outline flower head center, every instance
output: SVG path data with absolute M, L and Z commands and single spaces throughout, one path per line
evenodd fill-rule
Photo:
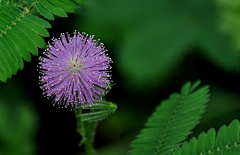
M 69 60 L 71 61 L 68 61 L 67 71 L 68 70 L 72 70 L 72 71 L 76 69 L 77 70 L 79 71 L 84 68 L 84 65 L 80 62 L 83 62 L 81 60 L 77 60 L 77 56 L 73 57 Z

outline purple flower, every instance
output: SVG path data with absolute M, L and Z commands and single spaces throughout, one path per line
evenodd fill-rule
M 84 33 L 80 34 L 75 32 L 73 37 L 71 38 L 69 34 L 61 34 L 61 37 L 58 39 L 53 39 L 53 45 L 49 44 L 47 49 L 44 53 L 45 57 L 40 57 L 39 70 L 42 75 L 39 77 L 41 86 L 40 88 L 44 91 L 44 95 L 49 98 L 54 98 L 53 105 L 63 106 L 67 107 L 69 105 L 75 105 L 75 107 L 82 105 L 83 106 L 91 105 L 97 101 L 102 100 L 100 96 L 107 93 L 107 88 L 111 88 L 109 87 L 111 76 L 109 73 L 111 68 L 110 64 L 113 61 L 106 54 L 107 51 L 102 43 L 99 45 L 97 44 L 99 40 L 93 40 L 94 35 L 89 37 Z

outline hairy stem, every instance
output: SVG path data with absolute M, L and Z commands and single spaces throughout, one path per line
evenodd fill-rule
M 80 146 L 84 144 L 85 146 L 85 148 L 87 155 L 94 155 L 93 146 L 92 147 L 93 136 L 94 132 L 95 122 L 83 122 L 81 119 L 81 117 L 76 117 L 76 120 L 78 131 L 82 137 L 82 139 L 79 144 L 78 146 L 80 147 Z M 82 113 L 82 109 L 80 108 L 78 108 L 77 112 L 74 108 L 75 116 L 83 114 Z

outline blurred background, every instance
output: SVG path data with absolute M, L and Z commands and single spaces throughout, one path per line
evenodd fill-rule
M 144 125 L 147 119 L 163 99 L 167 99 L 172 92 L 179 92 L 182 85 L 189 80 L 193 82 L 202 79 L 202 85 L 211 85 L 211 100 L 208 105 L 207 110 L 200 122 L 189 137 L 198 136 L 202 131 L 206 131 L 212 127 L 217 129 L 224 124 L 229 124 L 234 119 L 240 119 L 240 14 L 239 10 L 240 1 L 234 0 L 155 0 L 148 1 L 142 0 L 85 0 L 85 4 L 75 9 L 75 14 L 68 14 L 70 18 L 59 18 L 55 17 L 55 21 L 50 21 L 52 28 L 48 30 L 51 36 L 45 40 L 51 42 L 52 37 L 58 38 L 61 33 L 69 32 L 71 34 L 76 30 L 80 32 L 85 32 L 91 35 L 95 35 L 95 39 L 101 39 L 100 42 L 104 43 L 109 55 L 113 60 L 112 79 L 116 84 L 107 96 L 107 100 L 116 103 L 118 107 L 117 111 L 107 119 L 98 123 L 94 143 L 95 148 L 99 155 L 124 155 L 129 150 L 128 146 Z M 0 155 L 32 155 L 59 154 L 71 155 L 84 154 L 84 148 L 77 148 L 80 137 L 76 130 L 75 117 L 69 108 L 60 109 L 52 107 L 51 102 L 44 98 L 39 87 L 37 67 L 38 57 L 32 56 L 32 63 L 25 63 L 24 70 L 19 72 L 5 83 L 0 83 Z M 38 15 L 34 8 L 32 14 Z M 40 56 L 44 50 L 39 49 Z

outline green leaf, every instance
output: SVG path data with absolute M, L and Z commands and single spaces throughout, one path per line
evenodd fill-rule
M 7 80 L 7 76 L 4 68 L 2 62 L 2 60 L 0 60 L 0 80 L 4 82 L 8 81 Z M 0 59 L 2 59 L 1 57 Z
M 20 22 L 15 22 L 17 23 L 19 27 L 17 28 L 19 28 L 23 31 L 33 40 L 37 47 L 42 48 L 46 47 L 45 46 L 43 41 L 38 34 L 37 35 L 34 31 L 24 24 Z
M 35 5 L 37 10 L 41 15 L 47 19 L 52 20 L 54 20 L 54 15 L 53 17 L 52 13 L 51 13 L 40 3 L 38 3 Z
M 204 154 L 205 152 L 205 146 L 207 134 L 204 132 L 200 134 L 198 138 L 198 143 L 197 150 L 198 154 Z
M 10 21 L 14 20 L 14 18 L 16 15 L 16 13 L 12 11 L 8 8 L 3 6 L 0 7 L 1 11 L 1 15 L 2 14 L 6 16 L 2 18 L 4 18 L 8 21 Z
M 224 145 L 222 142 L 223 142 L 223 138 L 226 133 L 227 135 L 227 127 L 228 126 L 224 125 L 219 129 L 218 133 L 216 137 L 215 149 L 217 150 L 225 146 Z
M 52 0 L 47 0 L 56 6 L 60 8 L 61 8 L 67 12 L 74 13 L 74 11 L 73 7 L 69 6 L 71 5 L 66 5 L 66 4 L 60 1 Z
M 18 58 L 19 69 L 22 70 L 23 68 L 23 61 L 21 57 L 20 53 L 18 49 L 8 36 L 3 34 L 2 40 L 1 38 L 0 41 L 6 45 L 9 52 L 14 51 L 12 52 L 15 56 L 16 54 L 17 60 Z
M 216 133 L 215 129 L 211 128 L 207 133 L 206 144 L 205 152 L 208 152 L 208 154 L 212 153 L 212 151 L 214 148 L 215 139 Z
M 11 69 L 6 59 L 7 58 L 3 56 L 5 55 L 1 55 L 1 59 L 0 59 L 2 67 L 3 65 L 4 70 L 3 71 L 7 77 L 7 78 L 11 78 Z
M 36 6 L 37 11 L 44 17 L 50 20 L 54 20 L 54 18 L 53 14 L 58 16 L 61 17 L 67 17 L 67 13 L 65 12 L 73 13 L 74 11 L 73 7 L 79 7 L 79 4 L 77 3 L 82 3 L 82 1 L 77 1 L 79 2 L 72 0 L 38 0 L 35 6 Z
M 23 61 L 19 53 L 15 47 L 13 47 L 13 45 L 11 41 L 6 38 L 2 37 L 0 37 L 0 42 L 2 43 L 3 47 L 5 47 L 7 51 L 8 52 L 9 52 L 11 56 L 17 63 L 17 67 L 21 70 L 23 69 Z
M 239 122 L 238 120 L 234 120 L 229 126 L 229 130 L 230 142 L 232 144 L 238 143 L 239 141 L 239 133 L 240 129 Z
M 42 26 L 43 27 L 47 28 L 51 28 L 51 24 L 48 22 L 36 16 L 32 15 L 25 14 L 27 15 L 24 15 L 26 19 L 28 19 Z
M 31 57 L 29 53 L 27 51 L 26 47 L 22 44 L 21 43 L 16 37 L 12 31 L 10 31 L 6 34 L 8 35 L 3 35 L 3 37 L 4 37 L 13 43 L 13 44 L 17 49 L 17 50 L 24 59 L 25 60 L 28 62 L 32 61 L 31 60 Z
M 235 120 L 231 122 L 231 123 L 228 127 L 224 125 L 220 128 L 215 139 L 215 135 L 216 135 L 215 129 L 211 128 L 207 133 L 203 132 L 199 135 L 198 141 L 197 142 L 196 138 L 192 138 L 189 143 L 189 155 L 198 155 L 202 154 L 202 155 L 206 154 L 219 155 L 239 155 L 240 153 L 240 149 L 239 145 L 240 145 L 239 137 L 240 127 L 239 129 L 240 124 L 238 120 Z M 186 149 L 187 143 L 185 140 L 184 145 L 181 146 L 180 150 L 186 152 L 188 151 Z M 179 149 L 175 149 L 175 151 L 171 152 L 170 155 L 174 155 L 176 153 L 174 152 L 179 152 Z
M 109 102 L 102 101 L 98 102 L 89 107 L 79 107 L 85 109 L 89 109 L 90 111 L 91 112 L 81 114 L 76 116 L 77 117 L 81 117 L 82 122 L 83 121 L 87 121 L 89 122 L 102 120 L 106 118 L 111 114 L 117 109 L 117 106 L 114 104 L 110 102 Z
M 23 12 L 15 6 L 11 5 L 7 5 L 7 7 L 15 13 L 17 14 L 21 14 Z
M 2 46 L 0 48 L 1 59 L 0 76 L 0 81 L 6 82 L 6 78 L 11 78 L 12 74 L 16 74 L 18 69 L 22 70 L 24 65 L 22 58 L 30 63 L 31 57 L 29 51 L 35 55 L 37 55 L 38 51 L 37 47 L 44 48 L 45 44 L 43 40 L 40 36 L 44 36 L 45 37 L 49 36 L 48 31 L 44 28 L 49 28 L 52 26 L 48 22 L 35 16 L 29 15 L 24 15 L 20 9 L 16 6 L 10 5 L 1 1 L 0 4 L 0 42 Z
M 59 0 L 61 1 L 68 5 L 69 5 L 73 7 L 79 7 L 79 4 L 76 2 L 72 0 Z
M 84 4 L 84 0 L 75 0 L 76 2 L 80 4 Z
M 32 54 L 37 56 L 38 54 L 38 50 L 36 46 L 38 45 L 36 44 L 34 44 L 34 40 L 33 40 L 23 31 L 17 27 L 16 27 L 13 29 L 12 30 L 20 39 L 27 48 Z
M 5 57 L 5 58 L 9 65 L 11 69 L 12 73 L 12 74 L 16 74 L 18 69 L 17 59 L 16 59 L 15 55 L 10 55 L 10 54 L 5 47 L 7 45 L 1 44 L 1 51 L 0 49 L 1 53 L 1 56 Z
M 187 82 L 183 87 L 181 90 L 181 94 L 183 95 L 187 95 L 191 86 L 191 83 L 189 82 Z
M 37 23 L 33 22 L 30 20 L 26 18 L 22 18 L 21 21 L 24 25 L 25 23 L 25 26 L 29 27 L 27 28 L 33 30 L 35 33 L 40 35 L 44 37 L 49 37 L 49 34 L 47 30 L 43 27 Z
M 174 153 L 174 155 L 181 155 L 181 149 L 178 147 Z
M 199 80 L 192 85 L 189 82 L 184 85 L 181 90 L 181 94 L 173 93 L 175 94 L 170 95 L 170 99 L 161 102 L 160 106 L 157 107 L 155 111 L 145 124 L 146 128 L 142 129 L 136 139 L 132 141 L 130 146 L 132 149 L 127 153 L 133 155 L 138 154 L 144 154 L 143 152 L 150 154 L 160 154 L 162 155 L 167 154 L 181 145 L 182 141 L 186 139 L 189 134 L 190 134 L 192 129 L 198 124 L 202 114 L 205 112 L 206 104 L 209 99 L 209 88 L 208 86 L 195 90 L 199 84 Z M 192 149 L 196 148 L 194 142 L 188 147 Z M 183 150 L 184 154 L 187 152 Z M 193 153 L 195 150 L 192 150 Z
M 46 0 L 39 0 L 39 4 L 40 3 L 48 10 L 54 14 L 61 17 L 67 17 L 67 15 L 62 9 L 57 7 L 50 3 Z
M 189 143 L 189 154 L 192 155 L 197 155 L 197 141 L 195 137 L 191 139 Z
M 184 142 L 181 149 L 181 155 L 188 155 L 189 154 L 188 150 L 189 152 L 189 146 L 187 142 Z
M 190 93 L 196 89 L 201 83 L 201 80 L 199 80 L 194 83 L 189 91 L 189 93 Z
M 0 21 L 1 19 L 0 26 L 1 24 L 1 29 L 2 29 L 6 28 L 4 26 L 8 25 L 8 21 L 6 20 L 1 16 L 0 17 Z

